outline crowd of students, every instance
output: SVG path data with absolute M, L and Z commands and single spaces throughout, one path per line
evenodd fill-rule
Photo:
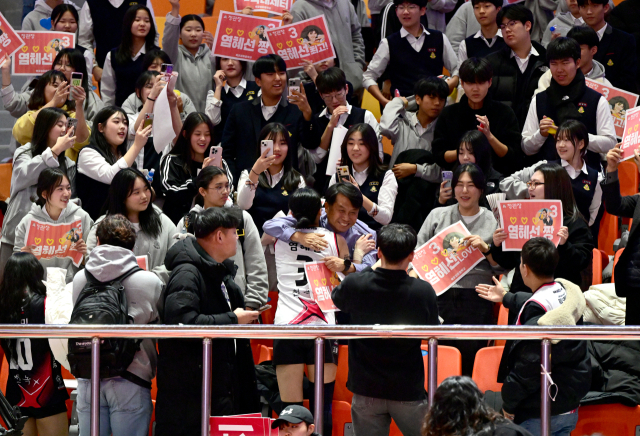
M 0 323 L 44 323 L 46 294 L 61 275 L 73 290 L 72 304 L 58 311 L 82 318 L 92 287 L 121 283 L 130 321 L 137 324 L 225 325 L 254 323 L 267 308 L 269 291 L 279 292 L 274 324 L 301 325 L 369 324 L 495 324 L 496 302 L 508 307 L 510 325 L 581 325 L 585 288 L 603 212 L 635 219 L 627 246 L 616 267 L 616 293 L 627 298 L 626 324 L 637 324 L 637 197 L 621 197 L 617 170 L 621 157 L 612 115 L 621 109 L 585 84 L 585 78 L 632 92 L 639 90 L 636 31 L 627 0 L 612 10 L 609 0 L 531 0 L 503 6 L 503 0 L 398 0 L 370 3 L 373 37 L 366 31 L 363 2 L 296 0 L 291 10 L 283 10 L 283 25 L 324 14 L 337 58 L 295 70 L 274 53 L 249 62 L 213 56 L 213 38 L 199 15 L 180 16 L 180 0 L 170 0 L 161 46 L 151 1 L 88 0 L 80 9 L 59 0 L 38 0 L 22 28 L 41 30 L 49 17 L 52 30 L 77 34 L 77 46 L 60 50 L 48 71 L 17 90 L 12 85 L 10 57 L 1 65 L 3 106 L 15 119 L 13 169 L 0 249 Z M 428 413 L 420 340 L 352 340 L 349 346 L 349 389 L 353 392 L 352 415 L 356 434 L 387 435 L 392 417 L 405 435 L 453 435 L 468 427 L 539 435 L 539 352 L 523 341 L 507 342 L 500 369 L 504 419 L 481 404 L 481 393 L 465 378 L 451 379 L 438 389 L 435 405 Z M 101 435 L 146 435 L 151 415 L 150 381 L 157 375 L 156 435 L 191 435 L 199 432 L 202 347 L 199 340 L 168 339 L 138 342 L 121 372 L 107 371 L 101 383 Z M 2 341 L 11 369 L 6 396 L 29 418 L 24 434 L 66 434 L 66 396 L 59 369 L 68 356 L 57 356 L 42 338 Z M 331 407 L 338 360 L 338 342 L 326 342 L 324 370 L 324 429 L 316 429 L 303 409 L 305 364 L 311 374 L 315 365 L 313 340 L 274 340 L 273 361 L 280 398 L 280 434 L 331 434 Z M 212 416 L 257 412 L 260 406 L 250 344 L 245 340 L 215 340 Z M 437 296 L 429 282 L 419 280 L 411 265 L 414 250 L 447 227 L 461 221 L 471 235 L 456 241 L 478 249 L 485 257 L 447 291 Z M 563 221 L 557 247 L 544 238 L 532 238 L 519 253 L 501 249 L 509 234 L 499 225 L 487 197 L 495 193 L 507 199 L 561 200 Z M 564 341 L 553 345 L 552 371 L 560 393 L 552 408 L 552 434 L 568 435 L 577 423 L 577 408 L 589 389 L 592 371 L 586 341 Z M 26 238 L 35 221 L 55 225 L 80 223 L 68 240 L 83 259 L 79 264 L 68 257 L 44 256 Z M 314 299 L 303 269 L 307 262 L 322 262 L 343 281 L 332 293 L 339 312 L 324 312 Z M 77 379 L 80 435 L 89 435 L 90 384 L 78 353 L 69 349 L 69 363 Z M 471 375 L 476 354 L 488 341 L 440 341 L 461 350 L 463 375 Z M 360 106 L 365 88 L 382 107 L 381 120 Z M 30 396 L 34 376 L 50 375 L 37 401 Z M 450 395 L 463 396 L 475 419 L 455 410 Z M 299 91 L 287 89 L 288 79 L 297 73 L 303 81 Z M 337 150 L 345 176 L 329 159 Z M 82 73 L 81 86 L 71 86 L 71 73 Z M 390 140 L 394 150 L 385 154 L 383 138 Z

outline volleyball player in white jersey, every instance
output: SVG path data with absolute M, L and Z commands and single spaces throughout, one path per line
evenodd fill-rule
M 313 298 L 304 270 L 304 263 L 321 261 L 327 257 L 349 257 L 349 252 L 347 244 L 343 237 L 319 226 L 321 203 L 319 195 L 313 189 L 301 188 L 294 192 L 289 201 L 289 208 L 292 215 L 297 221 L 296 231 L 323 234 L 329 243 L 327 247 L 320 251 L 314 251 L 294 242 L 288 243 L 278 240 L 275 245 L 275 256 L 279 295 L 274 324 L 315 325 L 335 325 L 335 313 L 323 313 Z M 273 363 L 276 367 L 277 379 L 281 397 L 285 407 L 292 404 L 303 405 L 303 383 L 304 367 L 306 363 L 310 375 L 314 374 L 314 340 L 274 340 Z M 325 388 L 324 427 L 326 436 L 331 434 L 331 419 L 330 410 L 337 367 L 337 341 L 325 341 L 325 354 L 324 377 Z M 313 399 L 310 405 L 313 411 Z

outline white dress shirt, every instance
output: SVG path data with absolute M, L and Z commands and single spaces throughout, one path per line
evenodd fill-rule
M 596 31 L 596 32 L 598 36 L 599 40 L 602 40 L 604 34 L 607 28 L 608 24 L 606 22 L 605 24 L 600 30 Z
M 397 181 L 392 171 L 388 170 L 385 174 L 383 181 L 379 189 L 378 199 L 378 203 L 373 203 L 373 208 L 367 212 L 377 222 L 385 226 L 390 223 L 393 215 L 395 203 L 398 191 L 398 186 Z M 368 168 L 361 172 L 357 172 L 351 167 L 351 174 L 360 187 L 364 184 L 368 176 Z M 336 183 L 336 174 L 334 174 L 330 180 L 329 187 Z M 377 210 L 377 215 L 373 216 L 373 212 Z
M 129 167 L 123 157 L 117 160 L 115 164 L 111 165 L 105 159 L 99 152 L 93 149 L 88 149 L 79 155 L 77 165 L 77 171 L 93 179 L 106 184 L 111 184 L 113 177 L 122 169 Z
M 116 96 L 116 82 L 115 73 L 112 66 L 111 59 L 111 52 L 109 52 L 106 57 L 104 65 L 100 91 L 101 92 L 101 96 L 105 106 L 114 105 L 116 104 L 115 100 Z M 146 45 L 143 45 L 136 55 L 131 58 L 134 61 L 146 53 Z
M 219 124 L 221 120 L 221 107 L 223 102 L 215 97 L 215 90 L 209 90 L 207 94 L 205 112 L 211 120 L 214 126 Z M 224 91 L 227 93 L 231 92 L 236 98 L 240 98 L 247 86 L 247 82 L 243 76 L 240 82 L 236 87 L 231 87 L 227 84 L 224 85 Z
M 615 129 L 608 102 L 604 97 L 600 97 L 598 104 L 596 117 L 597 127 L 597 135 L 589 134 L 589 141 L 588 150 L 598 153 L 606 153 L 617 144 Z M 527 156 L 536 154 L 540 149 L 546 140 L 546 137 L 542 136 L 540 132 L 536 103 L 536 95 L 533 96 L 529 109 L 522 133 L 522 149 Z
M 602 196 L 602 189 L 600 183 L 604 180 L 604 176 L 602 172 L 598 169 L 598 176 L 595 193 L 589 208 L 589 226 L 593 225 L 597 217 L 601 202 Z M 580 171 L 577 170 L 565 160 L 561 158 L 561 165 L 567 172 L 571 179 L 575 179 L 582 173 L 588 176 L 588 172 L 586 162 L 583 161 L 583 165 Z
M 530 51 L 527 56 L 523 59 L 518 56 L 512 49 L 511 53 L 511 57 L 516 59 L 518 66 L 522 73 L 526 71 L 528 64 L 531 55 L 539 56 L 538 52 L 537 51 L 533 45 L 531 45 L 531 47 Z
M 458 50 L 458 61 L 456 70 L 452 74 L 452 76 L 456 76 L 462 63 L 468 58 L 466 43 L 465 39 L 463 39 L 460 44 Z M 481 38 L 490 49 L 496 42 L 498 38 L 502 38 L 502 34 L 501 29 L 498 29 L 497 33 L 494 37 L 489 40 L 484 37 L 481 30 L 480 30 L 472 37 L 476 39 Z
M 255 196 L 256 190 L 249 180 L 249 170 L 243 170 L 239 178 L 238 187 L 237 204 L 241 209 L 246 210 L 250 209 L 252 207 Z M 265 174 L 269 183 L 272 188 L 278 184 L 284 175 L 284 166 L 278 173 L 271 175 L 265 170 Z M 306 185 L 303 177 L 301 175 L 298 188 L 304 188 Z
M 366 71 L 363 74 L 363 84 L 366 89 L 373 85 L 377 85 L 377 81 L 385 71 L 390 60 L 390 52 L 387 38 L 382 39 L 378 48 Z M 443 61 L 445 66 L 450 73 L 457 70 L 457 57 L 447 37 L 443 33 Z M 420 51 L 426 38 L 430 33 L 422 26 L 422 32 L 420 36 L 416 38 L 403 28 L 399 31 L 402 38 L 407 38 L 407 40 L 416 52 Z
M 281 96 L 281 98 L 276 105 L 272 106 L 266 106 L 262 98 L 260 98 L 260 102 L 261 106 L 262 114 L 266 121 L 268 121 L 275 113 L 276 112 L 282 98 Z

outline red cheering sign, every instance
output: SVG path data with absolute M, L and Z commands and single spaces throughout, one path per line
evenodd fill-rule
M 334 304 L 331 297 L 331 293 L 335 287 L 339 285 L 340 281 L 336 274 L 330 271 L 326 266 L 324 262 L 311 262 L 305 264 L 305 273 L 312 292 L 313 298 L 323 312 L 335 312 L 340 310 Z
M 486 257 L 477 249 L 467 245 L 462 239 L 471 234 L 460 220 L 443 230 L 416 250 L 412 264 L 419 277 L 432 285 L 437 295 L 442 294 L 472 270 L 471 269 Z
M 503 251 L 521 251 L 523 245 L 530 239 L 536 237 L 545 237 L 550 239 L 557 247 L 560 239 L 557 233 L 563 225 L 562 204 L 561 200 L 513 200 L 498 202 L 501 226 L 508 234 L 508 238 L 502 244 Z M 585 185 L 585 190 L 591 190 L 597 187 Z
M 305 65 L 304 60 L 308 60 L 315 64 L 326 60 L 335 58 L 332 42 L 323 15 L 317 17 L 274 29 L 274 30 L 269 29 L 267 33 L 267 37 L 273 51 L 283 58 L 287 63 L 287 69 L 301 67 Z
M 620 147 L 622 151 L 622 161 L 634 158 L 634 151 L 639 147 L 640 143 L 639 133 L 640 131 L 640 107 L 629 110 L 626 114 L 623 138 Z
M 0 12 L 0 66 L 2 63 L 1 58 L 2 60 L 6 54 L 10 56 L 18 50 L 24 45 L 24 42 L 8 22 L 4 16 Z
M 12 67 L 12 74 L 17 75 L 39 75 L 51 69 L 54 60 L 57 55 L 62 49 L 75 47 L 75 34 L 63 32 L 43 31 L 17 31 L 18 35 L 22 38 L 25 44 L 16 54 Z
M 613 119 L 617 137 L 622 138 L 623 135 L 626 117 L 627 112 L 635 107 L 638 101 L 639 96 L 635 94 L 611 86 L 607 86 L 601 83 L 589 79 L 585 79 L 587 86 L 603 95 L 608 102 L 611 113 Z
M 266 33 L 268 29 L 276 28 L 281 21 L 272 19 L 221 11 L 219 17 L 214 43 L 213 54 L 222 58 L 230 58 L 245 61 L 254 61 L 262 56 L 273 52 L 267 40 Z
M 278 15 L 283 15 L 283 10 L 291 10 L 293 0 L 234 0 L 235 11 L 238 12 L 242 11 L 245 7 L 251 7 L 256 12 L 266 12 Z
M 81 219 L 72 223 L 55 225 L 49 223 L 45 223 L 32 219 L 27 230 L 26 241 L 26 246 L 36 246 L 31 250 L 37 259 L 66 258 L 71 258 L 77 268 L 83 260 L 83 254 L 75 250 L 76 243 L 82 238 L 83 232 Z
M 278 436 L 278 429 L 271 429 L 272 419 L 252 415 L 227 416 L 221 417 L 210 417 L 210 436 Z

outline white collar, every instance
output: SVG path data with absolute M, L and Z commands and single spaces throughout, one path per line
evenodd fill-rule
M 606 22 L 605 24 L 600 30 L 596 31 L 596 32 L 598 36 L 599 40 L 602 40 L 604 34 L 608 26 L 608 25 Z
M 400 31 L 400 35 L 403 39 L 404 38 L 410 35 L 412 36 L 403 26 Z M 423 31 L 419 37 L 415 39 L 418 39 L 424 35 L 430 35 L 430 34 L 426 29 L 425 27 L 421 25 L 422 31 Z
M 437 120 L 437 118 L 426 126 L 427 127 L 422 127 L 422 126 L 417 116 L 417 113 L 413 115 L 415 116 L 414 127 L 421 129 L 424 129 L 425 133 L 426 132 L 434 128 Z
M 570 167 L 574 168 L 570 165 L 570 163 L 563 159 L 561 159 L 561 166 L 564 168 Z M 586 166 L 586 161 L 583 160 L 583 165 L 580 170 L 582 172 L 588 175 L 587 164 Z
M 277 108 L 277 107 L 280 103 L 282 100 L 282 95 L 281 97 L 277 104 L 273 106 L 266 106 L 262 98 L 260 98 L 261 107 L 264 108 Z
M 368 167 L 364 170 L 360 172 L 356 171 L 352 164 L 352 169 L 354 176 L 357 175 L 368 175 L 368 173 L 369 167 Z
M 323 110 L 319 115 L 319 117 L 327 116 L 325 117 L 330 118 L 333 115 L 329 114 L 328 109 L 326 106 Z M 351 111 L 352 107 L 349 103 L 350 102 L 346 102 L 346 106 L 348 110 L 347 114 L 351 115 Z
M 235 87 L 237 88 L 246 89 L 247 83 L 244 77 L 240 80 L 242 81 Z M 225 83 L 224 87 L 225 91 L 226 92 L 228 93 L 231 87 Z
M 513 56 L 520 58 L 518 59 L 527 60 L 531 55 L 538 56 L 539 56 L 539 54 L 533 45 L 534 44 L 531 44 L 531 48 L 529 53 L 528 53 L 527 57 L 523 59 L 518 57 L 517 55 L 513 49 L 512 49 L 511 53 L 511 57 L 515 57 Z
M 480 30 L 472 37 L 477 38 L 481 38 L 486 41 L 490 41 L 486 39 L 482 33 L 482 30 Z M 501 29 L 498 29 L 497 33 L 496 34 L 492 39 L 491 37 L 491 41 L 494 41 L 498 36 L 502 38 L 502 34 Z
M 134 60 L 135 60 L 139 58 L 142 55 L 146 54 L 146 45 L 145 43 L 137 53 L 136 55 L 131 58 Z

